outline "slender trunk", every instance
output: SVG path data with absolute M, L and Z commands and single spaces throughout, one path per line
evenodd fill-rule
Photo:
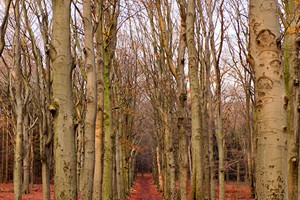
M 7 154 L 7 150 L 5 144 L 5 140 L 6 136 L 5 135 L 6 131 L 5 130 L 5 126 L 6 124 L 4 119 L 6 118 L 4 117 L 3 116 L 2 127 L 2 141 L 1 150 L 3 153 L 1 159 L 1 181 L 2 183 L 5 182 L 5 156 L 3 156 Z M 5 110 L 5 104 L 3 107 L 3 110 Z
M 14 156 L 14 177 L 13 175 L 14 183 L 14 200 L 21 200 L 22 188 L 22 158 L 23 150 L 22 146 L 23 134 L 23 128 L 22 124 L 23 118 L 23 112 L 22 89 L 22 81 L 21 62 L 21 58 L 20 35 L 20 11 L 19 9 L 20 1 L 16 0 L 15 11 L 15 17 L 16 23 L 14 41 L 14 56 L 15 80 L 15 85 L 16 94 L 15 92 L 16 106 L 16 121 L 17 125 L 16 126 Z
M 52 101 L 50 107 L 53 116 L 54 132 L 54 139 L 55 173 L 54 178 L 55 186 L 54 195 L 56 200 L 65 199 L 77 199 L 76 152 L 75 137 L 74 130 L 73 113 L 74 107 L 72 89 L 72 72 L 74 65 L 71 55 L 70 38 L 70 0 L 60 1 L 62 0 L 53 0 L 53 32 L 52 39 L 50 44 L 49 53 L 52 63 Z
M 95 56 L 93 42 L 93 31 L 91 11 L 91 0 L 85 0 L 83 3 L 83 7 L 85 38 L 84 40 L 85 44 L 85 51 L 84 51 L 86 58 L 85 64 L 86 66 L 86 71 L 87 81 L 86 85 L 87 91 L 87 104 L 86 111 L 83 143 L 84 145 L 84 150 L 83 169 L 81 170 L 80 187 L 80 195 L 82 199 L 91 199 L 92 197 L 94 168 L 95 154 L 95 122 L 96 118 L 97 98 L 96 77 L 96 73 Z
M 237 178 L 236 180 L 239 184 L 240 180 L 240 163 L 238 160 L 237 165 L 237 169 L 236 176 Z
M 216 116 L 216 126 L 217 126 L 216 130 L 217 144 L 218 148 L 219 164 L 218 174 L 219 180 L 219 198 L 220 200 L 224 200 L 225 198 L 225 172 L 224 165 L 225 151 L 224 146 L 225 148 L 225 137 L 222 128 L 221 108 L 221 87 L 218 83 L 217 86 L 218 90 L 217 95 L 217 100 L 216 105 L 217 103 Z
M 210 175 L 210 195 L 211 199 L 216 199 L 216 189 L 215 184 L 216 186 L 215 175 L 215 167 L 214 152 L 213 145 L 214 147 L 213 140 L 214 136 L 213 129 L 213 121 L 212 117 L 213 117 L 212 111 L 213 113 L 212 106 L 212 95 L 210 87 L 211 84 L 210 79 L 210 68 L 211 67 L 207 66 L 206 73 L 206 78 L 207 92 L 206 97 L 207 95 L 208 109 L 207 107 L 208 115 L 208 123 L 207 127 L 209 148 L 209 161 L 210 171 L 209 169 Z
M 246 89 L 245 87 L 246 103 L 246 126 L 247 144 L 247 165 L 248 175 L 247 173 L 248 180 L 250 184 L 251 190 L 251 196 L 253 197 L 255 196 L 254 179 L 253 159 L 253 151 L 252 138 L 253 138 L 251 129 L 250 114 L 250 80 L 248 81 L 245 77 Z
M 299 199 L 300 188 L 299 179 L 300 168 L 298 167 L 299 163 L 299 112 L 298 108 L 299 100 L 299 68 L 300 64 L 299 57 L 299 47 L 300 49 L 299 40 L 299 33 L 295 28 L 300 26 L 299 21 L 295 16 L 298 16 L 300 11 L 299 6 L 299 1 L 286 1 L 285 5 L 286 19 L 288 26 L 286 29 L 284 37 L 284 68 L 285 84 L 286 92 L 288 100 L 287 105 L 287 122 L 288 144 L 288 194 L 289 200 L 295 200 Z
M 35 181 L 34 172 L 34 150 L 33 137 L 33 133 L 31 133 L 29 137 L 30 154 L 30 177 L 31 177 L 30 181 L 30 185 L 33 185 Z
M 159 182 L 158 187 L 160 189 L 162 189 L 163 181 L 163 179 L 161 170 L 160 155 L 159 148 L 157 145 L 156 150 L 156 156 L 157 160 L 156 163 L 157 161 L 158 176 L 158 184 Z
M 24 153 L 23 160 L 23 192 L 24 194 L 28 194 L 29 192 L 30 172 L 30 162 L 29 155 L 30 157 L 29 140 L 29 132 L 28 128 L 29 122 L 28 116 L 28 112 L 27 110 L 25 114 L 24 112 L 23 130 L 23 149 Z
M 121 112 L 118 112 L 116 115 L 116 119 L 120 119 L 118 121 L 118 126 L 115 141 L 115 152 L 116 172 L 116 185 L 117 195 L 117 199 L 120 200 L 124 198 L 123 188 L 122 188 L 124 184 L 122 177 L 121 171 L 121 167 L 122 163 L 121 158 L 122 147 L 121 142 L 121 135 L 123 131 L 122 122 L 122 117 Z M 120 96 L 118 95 L 118 91 L 114 94 L 119 96 L 115 98 L 117 98 L 118 104 L 122 103 L 120 101 Z M 120 86 L 115 86 L 118 87 Z
M 175 172 L 175 167 L 174 154 L 173 139 L 173 135 L 171 125 L 171 120 L 169 114 L 170 113 L 169 108 L 169 103 L 167 103 L 165 112 L 163 113 L 164 121 L 165 128 L 164 129 L 165 148 L 166 154 L 166 170 L 168 174 L 167 176 L 166 183 L 166 184 L 168 188 L 167 190 L 168 192 L 167 196 L 168 196 L 167 200 L 171 200 L 176 199 L 176 191 Z
M 10 153 L 9 148 L 9 132 L 7 129 L 6 134 L 6 152 L 5 167 L 5 183 L 8 183 L 9 179 L 9 155 L 10 155 L 9 151 Z M 7 122 L 6 126 L 8 130 L 9 125 L 8 127 L 8 119 L 6 118 L 7 119 L 6 124 Z
M 187 97 L 186 84 L 184 72 L 185 61 L 186 39 L 186 2 L 182 0 L 177 2 L 179 2 L 180 13 L 181 17 L 180 32 L 180 38 L 178 54 L 178 61 L 176 83 L 177 81 L 177 100 L 178 108 L 177 112 L 178 122 L 177 120 L 179 146 L 178 159 L 179 170 L 178 181 L 179 186 L 178 189 L 178 197 L 182 200 L 186 200 L 187 196 L 188 167 L 188 160 L 187 137 L 186 127 L 187 121 L 187 104 L 186 106 Z
M 95 34 L 96 34 L 95 38 L 96 42 L 96 65 L 97 97 L 97 112 L 96 116 L 95 139 L 95 158 L 94 177 L 93 192 L 93 196 L 92 194 L 93 199 L 97 199 L 101 200 L 102 188 L 102 175 L 103 167 L 102 169 L 103 163 L 103 122 L 103 95 L 104 97 L 103 78 L 104 74 L 103 69 L 103 57 L 104 53 L 103 42 L 103 35 L 102 31 L 103 27 L 102 5 L 103 4 L 102 0 L 98 0 L 97 3 L 96 15 L 97 13 L 98 26 Z
M 106 47 L 104 53 L 104 120 L 104 143 L 103 141 L 104 147 L 103 166 L 103 170 L 102 193 L 102 198 L 103 200 L 108 199 L 112 199 L 113 197 L 113 192 L 112 194 L 113 186 L 113 181 L 112 183 L 113 175 L 113 138 L 112 121 L 111 98 L 111 92 L 110 88 L 111 84 L 110 77 L 110 66 L 111 68 L 110 55 L 109 57 L 110 52 L 108 52 L 108 47 Z M 108 41 L 107 40 L 105 44 L 106 46 Z
M 187 17 L 187 36 L 188 58 L 188 62 L 190 83 L 191 103 L 191 108 L 192 112 L 191 116 L 192 120 L 192 165 L 191 193 L 191 199 L 199 200 L 203 199 L 203 189 L 202 191 L 203 179 L 202 153 L 201 151 L 202 147 L 202 143 L 200 111 L 199 89 L 198 70 L 198 65 L 197 54 L 195 44 L 194 33 L 195 11 L 195 0 L 188 0 Z

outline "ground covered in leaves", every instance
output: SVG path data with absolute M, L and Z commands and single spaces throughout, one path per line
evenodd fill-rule
M 151 174 L 144 174 L 143 176 L 140 174 L 138 175 L 133 187 L 131 189 L 130 194 L 127 199 L 128 200 L 162 200 L 162 195 L 161 193 L 157 191 L 157 187 L 153 184 L 153 182 Z
M 35 184 L 30 186 L 30 193 L 28 194 L 23 194 L 22 196 L 22 200 L 42 200 L 42 185 L 40 184 Z M 13 200 L 14 198 L 13 188 L 13 184 L 11 183 L 6 184 L 0 183 L 0 200 Z M 54 200 L 54 189 L 53 185 L 50 186 L 51 194 L 51 200 Z
M 127 200 L 162 200 L 162 193 L 158 191 L 156 187 L 153 183 L 151 174 L 144 174 L 144 176 L 139 174 L 131 190 Z M 250 189 L 248 185 L 244 183 L 230 182 L 225 186 L 226 194 L 226 200 L 252 200 L 250 197 Z M 23 194 L 22 197 L 23 200 L 42 200 L 42 185 L 35 184 L 30 187 L 30 194 Z M 13 191 L 13 183 L 4 184 L 0 183 L 0 200 L 14 200 Z M 54 198 L 53 193 L 54 189 L 53 185 L 51 185 L 51 200 L 55 199 Z

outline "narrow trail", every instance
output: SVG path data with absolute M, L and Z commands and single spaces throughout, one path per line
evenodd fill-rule
M 144 174 L 144 176 L 143 176 L 140 174 L 139 174 L 136 179 L 128 197 L 127 200 L 162 200 L 162 194 L 159 192 L 158 192 L 156 187 L 153 182 L 152 175 L 150 174 Z

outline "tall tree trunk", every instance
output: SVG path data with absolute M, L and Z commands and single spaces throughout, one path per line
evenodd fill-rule
M 52 89 L 53 93 L 52 100 L 50 107 L 53 116 L 54 132 L 54 145 L 55 173 L 54 177 L 55 187 L 54 193 L 55 199 L 77 199 L 76 150 L 74 129 L 73 116 L 74 105 L 72 91 L 72 72 L 74 65 L 71 55 L 70 40 L 70 0 L 60 1 L 62 0 L 53 0 L 53 34 L 49 49 L 49 53 L 52 63 Z
M 6 152 L 5 167 L 5 183 L 7 183 L 9 179 L 9 154 L 10 156 L 9 151 L 9 140 L 10 142 L 9 133 L 9 124 L 8 126 L 9 122 L 8 117 L 6 117 L 6 125 L 7 129 L 6 134 Z M 9 110 L 8 112 L 10 112 Z
M 104 147 L 103 166 L 103 170 L 102 193 L 102 199 L 112 199 L 113 197 L 112 191 L 113 189 L 113 181 L 112 183 L 113 175 L 113 138 L 112 119 L 111 96 L 111 92 L 110 88 L 111 84 L 110 75 L 110 69 L 111 65 L 110 58 L 110 52 L 108 52 L 109 47 L 108 49 L 107 43 L 110 42 L 106 40 L 105 44 L 104 57 L 104 120 L 104 141 L 103 143 Z
M 225 200 L 225 170 L 224 166 L 225 152 L 226 151 L 225 146 L 225 135 L 223 131 L 222 119 L 221 106 L 222 105 L 221 92 L 222 88 L 221 87 L 221 78 L 219 62 L 220 64 L 220 58 L 223 42 L 224 34 L 223 7 L 224 0 L 221 0 L 221 3 L 219 8 L 220 10 L 220 26 L 221 24 L 220 37 L 219 52 L 217 52 L 215 42 L 214 32 L 210 32 L 210 45 L 212 54 L 212 58 L 216 77 L 216 82 L 215 80 L 216 88 L 216 94 L 215 92 L 216 98 L 216 107 L 215 114 L 216 120 L 215 118 L 216 124 L 216 134 L 218 150 L 218 156 L 219 160 L 218 167 L 219 191 L 219 199 L 221 200 Z M 215 28 L 214 24 L 213 23 L 213 18 L 211 12 L 207 15 L 209 15 L 209 24 L 210 29 L 214 30 Z
M 84 44 L 85 42 L 85 51 L 84 51 L 86 58 L 85 59 L 87 81 L 86 85 L 87 93 L 87 103 L 85 121 L 84 134 L 83 141 L 84 147 L 84 151 L 83 168 L 81 172 L 80 191 L 80 195 L 82 199 L 91 199 L 92 197 L 93 184 L 95 153 L 95 126 L 97 103 L 97 99 L 96 76 L 96 69 L 94 48 L 93 41 L 93 31 L 91 11 L 91 0 L 85 0 L 83 3 L 83 15 L 85 35 Z
M 297 31 L 297 27 L 300 25 L 299 20 L 299 1 L 286 0 L 285 3 L 286 21 L 287 25 L 284 37 L 284 62 L 285 84 L 286 92 L 288 100 L 287 109 L 287 122 L 288 144 L 288 194 L 289 200 L 295 200 L 299 199 L 299 194 L 300 190 L 299 179 L 298 168 L 299 162 L 299 115 L 298 109 L 299 99 L 299 77 L 300 79 L 299 70 L 300 63 L 299 58 L 299 47 L 300 49 L 299 40 L 299 31 Z
M 17 125 L 16 126 L 14 156 L 14 177 L 13 175 L 14 183 L 14 200 L 21 200 L 22 188 L 22 163 L 23 147 L 22 149 L 23 143 L 22 144 L 23 136 L 23 128 L 22 124 L 23 118 L 23 112 L 22 89 L 22 83 L 21 58 L 20 33 L 20 8 L 19 10 L 20 1 L 16 0 L 15 9 L 15 17 L 16 23 L 14 39 L 14 59 L 15 81 L 15 87 L 16 93 L 15 91 L 16 107 L 16 121 Z
M 210 65 L 207 65 L 206 68 L 206 88 L 207 86 L 206 96 L 208 105 L 207 110 L 207 114 L 208 120 L 207 118 L 208 125 L 207 123 L 208 140 L 209 145 L 208 143 L 209 150 L 208 148 L 209 154 L 209 161 L 210 185 L 210 198 L 212 199 L 216 199 L 216 189 L 215 184 L 216 186 L 215 175 L 215 165 L 214 154 L 214 150 L 213 146 L 214 146 L 213 140 L 214 136 L 213 129 L 213 114 L 212 103 L 213 103 L 212 99 L 212 95 L 210 87 L 211 83 L 210 78 Z
M 187 24 L 187 30 L 186 34 L 187 36 L 188 58 L 189 75 L 190 81 L 191 104 L 192 114 L 191 113 L 192 123 L 192 168 L 191 193 L 191 199 L 199 200 L 203 199 L 203 193 L 202 189 L 203 181 L 203 169 L 202 162 L 203 158 L 202 157 L 203 155 L 201 151 L 202 149 L 202 141 L 200 111 L 199 87 L 198 72 L 198 64 L 197 53 L 195 45 L 194 33 L 195 11 L 195 0 L 188 0 L 186 26 Z
M 40 139 L 40 153 L 42 169 L 42 175 L 43 197 L 44 200 L 50 200 L 50 161 L 51 153 L 50 148 L 53 138 L 51 113 L 50 113 L 48 108 L 50 103 L 50 66 L 50 58 L 48 54 L 46 54 L 45 63 L 46 67 L 44 69 L 41 52 L 37 47 L 35 37 L 29 22 L 26 9 L 24 9 L 24 14 L 27 27 L 32 43 L 32 47 L 35 60 L 37 67 L 36 66 L 37 82 L 37 96 L 39 100 L 40 104 L 42 108 L 39 113 L 40 121 L 39 127 Z M 48 33 L 48 21 L 47 10 L 44 10 L 41 3 L 41 0 L 38 0 L 37 3 L 39 12 L 41 12 L 42 20 L 40 24 L 43 41 L 46 50 L 46 46 L 49 42 Z
M 178 1 L 180 11 L 181 19 L 180 30 L 180 34 L 178 54 L 178 62 L 176 82 L 177 82 L 177 100 L 178 108 L 177 112 L 178 122 L 177 120 L 179 147 L 178 157 L 179 171 L 178 180 L 179 186 L 178 193 L 180 200 L 185 200 L 187 197 L 187 189 L 188 171 L 188 167 L 187 136 L 186 132 L 187 116 L 187 93 L 185 77 L 184 71 L 185 61 L 186 39 L 186 2 L 182 0 Z
M 250 0 L 250 9 L 249 13 L 250 29 L 250 54 L 249 59 L 250 63 L 254 69 L 255 78 L 256 124 L 257 128 L 256 143 L 256 160 L 255 164 L 256 174 L 256 199 L 288 199 L 287 192 L 287 164 L 286 160 L 287 156 L 287 139 L 286 114 L 284 96 L 284 79 L 282 61 L 282 53 L 280 41 L 280 27 L 278 13 L 278 4 L 276 0 Z
M 247 146 L 247 168 L 248 172 L 247 177 L 248 177 L 251 189 L 251 196 L 253 197 L 255 196 L 254 179 L 254 173 L 253 150 L 253 135 L 251 130 L 252 128 L 251 129 L 250 102 L 251 98 L 250 89 L 250 80 L 247 80 L 246 75 L 245 76 L 245 88 L 246 108 L 246 114 L 245 118 L 246 124 Z
M 166 184 L 168 193 L 167 196 L 166 200 L 171 200 L 176 199 L 176 191 L 175 170 L 174 150 L 173 143 L 173 134 L 171 125 L 170 106 L 168 99 L 167 99 L 165 103 L 166 104 L 163 112 L 164 128 L 164 138 L 166 158 L 166 162 L 165 164 L 167 173 L 166 180 Z
M 96 116 L 95 139 L 95 161 L 94 174 L 93 195 L 93 199 L 97 199 L 101 200 L 102 196 L 101 197 L 102 191 L 102 184 L 103 158 L 102 160 L 103 152 L 103 113 L 103 102 L 104 90 L 103 86 L 104 80 L 103 81 L 104 74 L 103 70 L 104 62 L 103 64 L 104 59 L 103 32 L 102 33 L 103 27 L 103 19 L 102 8 L 103 2 L 102 0 L 98 0 L 96 6 L 97 4 L 96 11 L 98 23 L 95 37 L 96 43 L 96 60 L 97 60 L 96 64 L 97 98 L 97 112 Z
M 104 32 L 103 45 L 104 49 L 103 56 L 103 91 L 103 127 L 104 133 L 103 144 L 104 152 L 103 156 L 102 193 L 102 199 L 113 199 L 114 195 L 113 190 L 114 186 L 113 177 L 114 179 L 113 173 L 114 167 L 113 169 L 114 141 L 114 136 L 112 120 L 112 115 L 111 82 L 111 73 L 112 62 L 114 58 L 117 39 L 117 25 L 119 10 L 119 1 L 114 1 L 112 5 L 110 1 L 105 1 L 104 4 L 108 8 L 104 14 L 103 26 Z

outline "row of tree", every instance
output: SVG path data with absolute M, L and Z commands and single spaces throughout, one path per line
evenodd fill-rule
M 29 193 L 29 183 L 39 181 L 35 174 L 39 174 L 42 178 L 44 199 L 50 199 L 50 184 L 54 177 L 55 199 L 76 199 L 79 193 L 81 199 L 124 199 L 133 182 L 136 172 L 152 172 L 155 182 L 166 200 L 186 199 L 190 180 L 190 199 L 225 199 L 225 180 L 248 181 L 257 199 L 297 199 L 300 188 L 298 174 L 299 166 L 299 1 L 289 0 L 282 2 L 274 0 L 175 0 L 124 0 L 52 0 L 6 0 L 1 3 L 0 49 L 1 61 L 0 95 L 1 105 L 1 166 L 0 181 L 9 181 L 13 176 L 15 199 L 21 199 L 22 192 Z M 215 193 L 218 184 L 220 194 Z

